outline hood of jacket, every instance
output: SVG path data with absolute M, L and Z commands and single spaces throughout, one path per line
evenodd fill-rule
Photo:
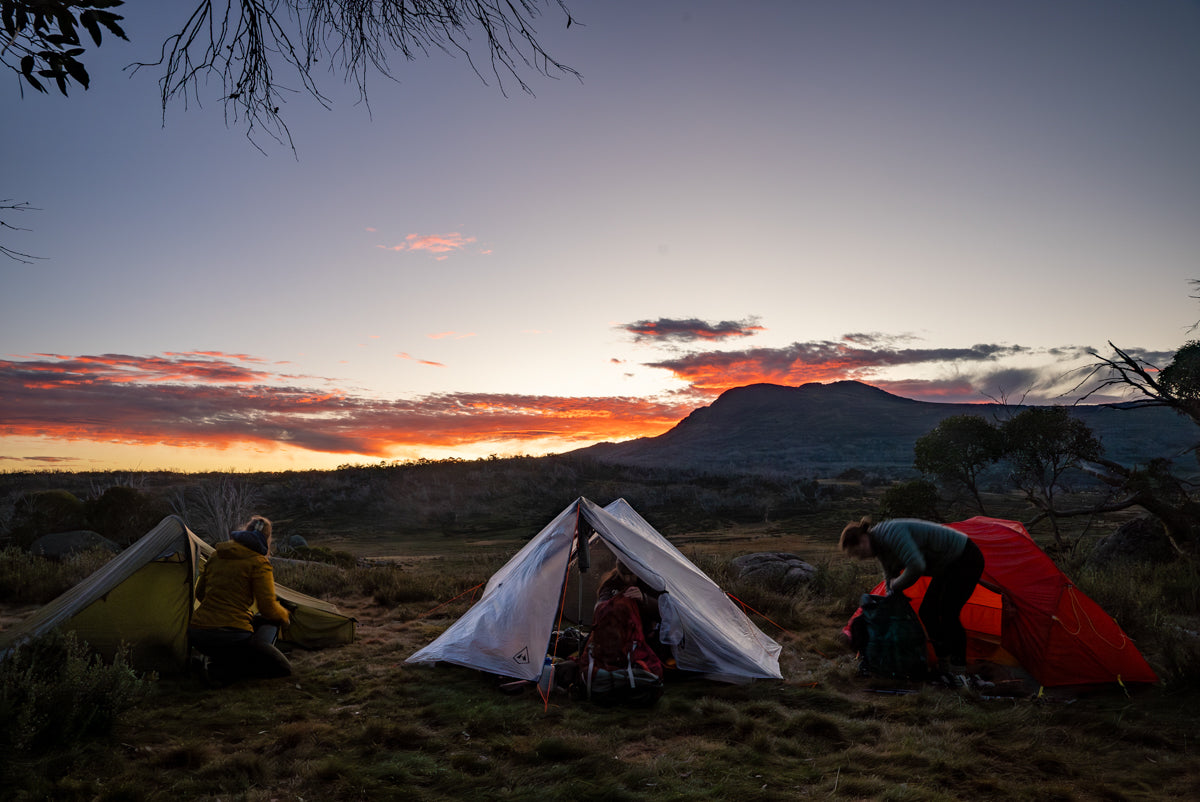
M 268 545 L 266 537 L 264 533 L 257 531 L 242 530 L 231 533 L 230 540 L 243 546 L 263 556 L 267 556 L 268 552 Z

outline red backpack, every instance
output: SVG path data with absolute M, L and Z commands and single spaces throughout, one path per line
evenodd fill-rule
M 579 661 L 580 679 L 586 689 L 588 699 L 600 702 L 637 704 L 654 703 L 662 693 L 663 665 L 647 642 L 643 630 L 639 606 L 636 600 L 619 595 L 596 605 L 592 629 L 580 652 Z

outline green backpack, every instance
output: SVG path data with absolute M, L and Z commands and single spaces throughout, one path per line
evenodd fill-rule
M 867 670 L 877 676 L 900 679 L 923 679 L 928 675 L 927 640 L 923 625 L 906 597 L 898 593 L 890 596 L 864 594 L 860 603 L 866 627 L 865 661 Z

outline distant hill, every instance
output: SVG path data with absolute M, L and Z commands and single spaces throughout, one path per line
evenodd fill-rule
M 603 443 L 574 452 L 621 464 L 729 470 L 816 472 L 826 474 L 852 467 L 893 472 L 912 471 L 914 442 L 947 416 L 973 413 L 994 422 L 1005 419 L 1027 407 L 1012 405 L 931 403 L 902 398 L 858 381 L 841 381 L 828 384 L 809 383 L 798 387 L 758 384 L 728 390 L 707 407 L 698 408 L 668 432 L 658 436 L 617 443 Z M 1083 404 L 1070 409 L 1103 441 L 1106 457 L 1127 465 L 1155 457 L 1177 455 L 1183 447 L 1200 439 L 1200 428 L 1185 418 L 1165 408 L 1119 409 Z

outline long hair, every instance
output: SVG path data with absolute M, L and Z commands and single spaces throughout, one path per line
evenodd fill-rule
M 619 582 L 622 585 L 626 586 L 637 583 L 637 577 L 622 561 L 618 560 L 613 567 L 600 576 L 598 587 L 605 587 L 611 583 L 615 584 Z M 622 573 L 626 574 L 632 577 L 632 581 L 629 582 L 621 578 Z
M 273 525 L 271 521 L 265 517 L 260 515 L 253 515 L 242 528 L 245 531 L 250 531 L 259 532 L 263 534 L 269 545 L 272 538 Z
M 850 522 L 844 528 L 839 539 L 839 549 L 844 552 L 848 552 L 857 547 L 864 539 L 868 537 L 872 522 L 869 516 L 864 516 L 857 522 Z

